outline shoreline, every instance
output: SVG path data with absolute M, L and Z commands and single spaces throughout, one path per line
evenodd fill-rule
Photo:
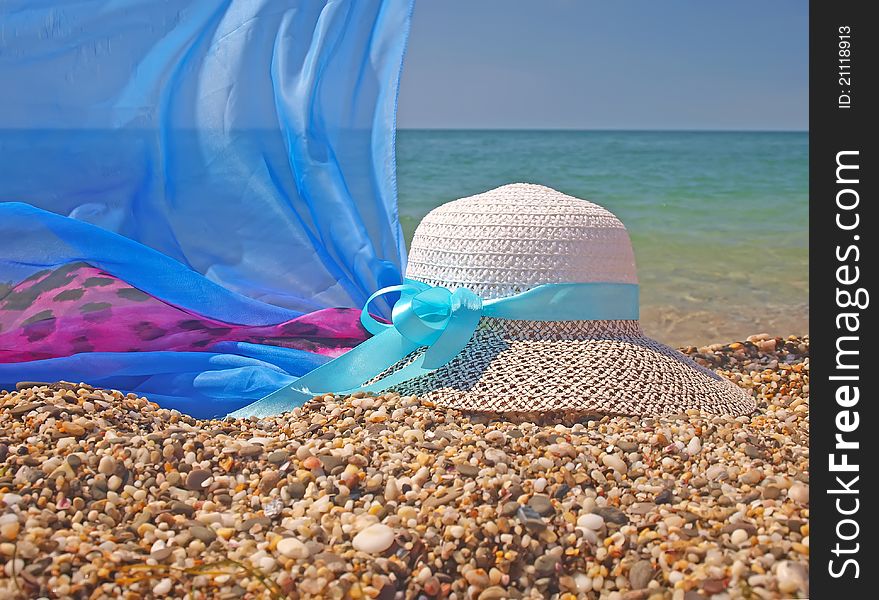
M 808 597 L 808 513 L 809 337 L 775 338 L 760 334 L 742 342 L 683 348 L 685 353 L 755 393 L 759 411 L 750 417 L 721 417 L 696 412 L 657 418 L 599 417 L 568 425 L 522 423 L 441 409 L 412 397 L 328 397 L 280 416 L 261 420 L 196 420 L 134 396 L 69 384 L 33 387 L 0 394 L 0 590 L 10 597 L 45 594 L 97 598 L 182 596 L 191 590 L 197 598 L 479 598 L 607 598 L 611 600 L 675 600 Z

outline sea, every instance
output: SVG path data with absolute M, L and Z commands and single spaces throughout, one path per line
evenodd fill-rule
M 642 328 L 651 336 L 675 347 L 737 341 L 758 333 L 784 336 L 808 334 L 808 132 L 680 132 L 672 131 L 400 130 L 397 134 L 397 182 L 401 223 L 409 241 L 419 220 L 433 208 L 445 202 L 515 182 L 538 183 L 602 205 L 620 217 L 630 233 L 635 252 L 641 291 Z

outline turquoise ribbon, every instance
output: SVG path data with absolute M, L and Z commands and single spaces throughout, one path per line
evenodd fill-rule
M 453 291 L 407 279 L 403 284 L 384 288 L 371 295 L 362 309 L 361 322 L 373 336 L 348 352 L 308 373 L 291 384 L 229 415 L 235 418 L 255 416 L 264 417 L 281 413 L 324 393 L 349 394 L 359 391 L 378 392 L 438 369 L 452 360 L 469 342 L 482 317 L 537 321 L 637 320 L 639 316 L 638 285 L 610 282 L 545 284 L 513 296 L 485 300 L 464 287 Z M 368 307 L 376 298 L 398 291 L 401 297 L 393 306 L 391 323 L 378 322 L 369 312 Z M 422 346 L 428 349 L 405 367 L 368 385 L 363 385 Z

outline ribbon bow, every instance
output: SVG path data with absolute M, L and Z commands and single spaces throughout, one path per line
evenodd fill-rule
M 379 335 L 393 328 L 416 347 L 427 346 L 423 361 L 423 367 L 433 370 L 446 364 L 463 349 L 478 326 L 483 306 L 482 298 L 466 288 L 460 288 L 454 291 L 439 287 L 433 287 L 420 282 L 410 281 L 403 285 L 389 287 L 378 291 L 368 299 L 361 314 L 361 323 L 372 335 Z M 397 291 L 401 293 L 400 299 L 393 306 L 391 324 L 380 323 L 367 311 L 371 302 L 381 296 Z
M 485 301 L 467 288 L 452 290 L 407 279 L 403 284 L 384 288 L 370 295 L 362 310 L 361 323 L 373 336 L 355 348 L 310 372 L 289 385 L 229 415 L 233 417 L 268 416 L 300 406 L 319 393 L 349 394 L 358 391 L 381 391 L 435 370 L 449 363 L 470 341 L 482 316 L 510 319 L 542 321 L 587 320 L 638 320 L 638 285 L 622 283 L 566 283 L 541 285 L 517 295 Z M 393 306 L 391 323 L 378 322 L 367 310 L 374 299 L 398 291 L 401 297 Z M 367 385 L 383 372 L 422 346 L 428 349 L 404 367 Z

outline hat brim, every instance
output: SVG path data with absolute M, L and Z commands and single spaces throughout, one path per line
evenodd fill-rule
M 449 363 L 433 372 L 394 386 L 392 390 L 405 395 L 415 395 L 434 402 L 439 406 L 463 410 L 503 413 L 591 413 L 651 416 L 675 414 L 694 409 L 714 414 L 743 415 L 756 411 L 756 400 L 731 381 L 699 365 L 681 353 L 642 334 L 636 322 L 531 322 L 484 319 L 482 325 L 464 349 Z M 387 371 L 392 372 L 410 362 L 411 356 Z

